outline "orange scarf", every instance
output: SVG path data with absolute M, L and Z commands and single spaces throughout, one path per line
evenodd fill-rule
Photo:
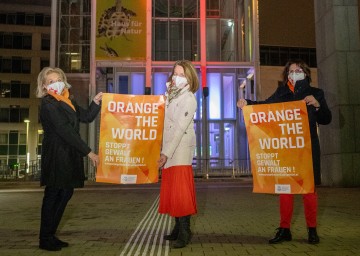
M 289 80 L 287 84 L 289 88 L 294 94 L 294 86 Z
M 64 89 L 61 95 L 59 95 L 51 91 L 48 91 L 48 94 L 52 96 L 58 100 L 58 101 L 62 101 L 68 105 L 76 112 L 75 108 L 71 101 L 69 99 L 69 92 L 67 88 L 64 88 Z

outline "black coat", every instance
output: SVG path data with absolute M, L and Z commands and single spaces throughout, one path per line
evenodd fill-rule
M 88 110 L 83 109 L 74 102 L 72 102 L 76 110 L 76 112 L 67 104 L 54 98 L 47 94 L 41 101 L 40 117 L 44 132 L 42 144 L 41 163 L 41 187 L 43 185 L 60 188 L 70 188 L 83 187 L 85 178 L 83 157 L 92 151 L 85 142 L 81 138 L 79 132 L 79 122 L 88 123 L 95 119 L 101 107 L 93 102 L 89 106 Z
M 290 90 L 288 86 L 286 85 L 279 86 L 275 92 L 267 99 L 264 101 L 258 102 L 246 100 L 250 106 L 251 104 L 268 103 L 276 103 L 294 101 L 303 100 L 306 96 L 313 95 L 315 99 L 319 102 L 320 106 L 318 110 L 313 106 L 307 106 L 308 116 L 310 129 L 312 148 L 312 155 L 314 175 L 314 179 L 315 185 L 321 184 L 320 157 L 320 147 L 318 135 L 317 130 L 317 124 L 325 125 L 330 123 L 332 118 L 332 114 L 328 107 L 325 99 L 323 90 L 310 86 L 308 79 L 304 79 L 296 82 L 294 93 Z

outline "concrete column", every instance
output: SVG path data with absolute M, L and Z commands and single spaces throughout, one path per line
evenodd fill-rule
M 360 186 L 360 63 L 360 53 L 358 0 L 314 0 L 318 73 L 318 81 L 319 87 L 323 89 L 329 106 L 333 115 L 333 119 L 331 124 L 327 126 L 320 126 L 320 141 L 322 153 L 322 180 L 324 185 L 353 187 L 352 186 Z

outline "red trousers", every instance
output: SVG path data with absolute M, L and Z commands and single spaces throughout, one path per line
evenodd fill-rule
M 307 227 L 317 227 L 317 211 L 318 205 L 317 192 L 302 195 L 305 215 Z M 279 198 L 280 204 L 280 217 L 281 215 L 280 224 L 280 228 L 290 228 L 293 213 L 294 199 L 294 194 L 280 194 Z

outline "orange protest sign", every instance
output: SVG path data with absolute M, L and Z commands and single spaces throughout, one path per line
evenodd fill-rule
M 260 193 L 278 193 L 299 194 L 312 193 L 314 190 L 314 185 L 311 141 L 306 104 L 303 100 L 283 103 L 250 105 L 243 108 L 244 117 L 248 139 L 252 172 L 253 176 L 253 192 Z
M 125 95 L 104 93 L 102 99 L 99 152 L 100 163 L 97 170 L 96 177 L 97 182 L 131 184 L 151 183 L 158 182 L 158 168 L 157 161 L 159 158 L 162 139 L 164 112 L 164 96 L 136 95 Z

